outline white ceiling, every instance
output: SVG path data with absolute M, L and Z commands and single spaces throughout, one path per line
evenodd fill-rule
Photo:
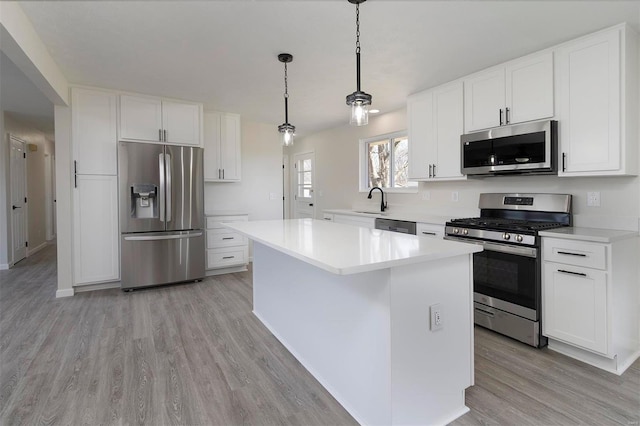
M 283 66 L 277 59 L 277 53 L 288 52 L 295 57 L 289 68 L 290 122 L 297 127 L 298 135 L 345 124 L 349 116 L 344 97 L 355 90 L 355 6 L 344 0 L 237 1 L 27 1 L 20 4 L 70 83 L 131 91 L 204 102 L 206 108 L 240 113 L 246 119 L 277 124 L 283 123 Z M 373 95 L 373 106 L 387 112 L 404 106 L 408 95 L 487 67 L 623 21 L 629 22 L 636 30 L 640 30 L 640 1 L 425 1 L 369 0 L 361 6 L 362 89 Z
M 53 139 L 53 131 L 54 127 L 53 116 L 53 104 L 44 95 L 3 52 L 0 52 L 0 110 L 10 112 L 13 117 L 23 122 L 28 122 L 33 126 L 46 134 L 49 139 Z

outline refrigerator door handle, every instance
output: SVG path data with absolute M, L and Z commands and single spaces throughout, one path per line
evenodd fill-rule
M 152 241 L 163 240 L 180 239 L 184 239 L 198 237 L 202 236 L 204 234 L 201 232 L 196 232 L 194 233 L 183 234 L 171 235 L 167 235 L 145 236 L 130 236 L 124 237 L 124 240 L 129 241 Z
M 170 222 L 172 219 L 172 182 L 171 171 L 172 167 L 171 156 L 170 154 L 165 154 L 166 188 L 166 193 L 165 197 L 166 201 L 166 222 Z
M 160 186 L 159 191 L 159 219 L 161 222 L 165 222 L 165 175 L 164 170 L 165 172 L 165 167 L 164 154 L 160 152 L 159 157 L 159 182 Z

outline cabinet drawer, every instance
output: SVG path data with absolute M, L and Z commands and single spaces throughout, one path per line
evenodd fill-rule
M 604 270 L 607 268 L 607 253 L 606 246 L 601 244 L 551 238 L 543 238 L 543 260 L 556 262 L 560 263 Z
M 239 222 L 248 221 L 248 215 L 230 215 L 228 216 L 206 216 L 206 228 L 209 229 L 222 228 L 226 228 L 221 224 L 224 222 Z
M 207 250 L 207 269 L 212 269 L 246 264 L 248 257 L 248 249 L 245 245 L 244 247 L 218 248 Z
M 443 238 L 444 234 L 444 226 L 440 225 L 424 223 L 416 223 L 416 233 L 418 236 L 422 236 L 434 238 Z
M 207 248 L 211 248 L 233 246 L 246 245 L 247 241 L 246 237 L 230 229 L 224 228 L 220 228 L 218 229 L 213 229 L 207 230 Z

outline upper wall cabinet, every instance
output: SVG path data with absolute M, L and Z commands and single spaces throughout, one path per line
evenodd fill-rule
M 460 170 L 460 136 L 463 132 L 463 86 L 462 81 L 458 81 L 410 96 L 408 100 L 409 156 L 409 178 L 417 180 L 448 180 L 465 179 Z
M 71 92 L 72 110 L 72 149 L 75 168 L 75 173 L 79 174 L 102 175 L 117 175 L 117 94 L 99 90 L 79 88 L 72 88 Z
M 554 113 L 553 82 L 553 55 L 550 51 L 542 54 L 531 55 L 473 75 L 464 80 L 465 112 L 464 126 L 466 133 L 499 126 L 552 117 Z
M 177 102 L 165 100 L 159 98 L 125 95 L 120 95 L 120 140 L 169 143 L 174 144 L 201 146 L 201 127 L 202 105 L 197 103 Z
M 236 114 L 213 112 L 206 112 L 204 115 L 204 177 L 205 181 L 216 182 L 229 182 L 240 181 L 241 177 L 241 149 L 240 116 Z
M 637 45 L 637 35 L 625 26 L 621 25 L 562 45 L 556 52 L 557 102 L 561 159 L 560 176 L 611 175 L 633 175 L 637 173 L 638 116 L 637 103 L 638 90 Z

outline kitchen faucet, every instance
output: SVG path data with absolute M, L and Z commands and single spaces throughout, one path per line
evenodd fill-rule
M 382 189 L 382 188 L 375 186 L 377 187 L 373 187 L 370 191 L 367 198 L 370 199 L 372 198 L 372 192 L 376 189 L 380 191 L 381 193 L 381 212 L 384 212 L 387 207 L 387 203 L 385 203 L 384 198 L 384 192 Z

